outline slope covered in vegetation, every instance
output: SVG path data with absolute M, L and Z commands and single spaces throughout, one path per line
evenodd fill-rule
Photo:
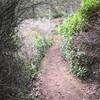
M 100 37 L 98 32 L 100 32 L 99 28 L 100 22 L 100 1 L 98 0 L 82 0 L 81 6 L 79 10 L 73 15 L 67 18 L 68 19 L 64 21 L 63 25 L 60 25 L 57 29 L 58 33 L 65 36 L 65 40 L 63 44 L 64 44 L 62 48 L 62 53 L 65 59 L 69 59 L 71 66 L 72 72 L 77 76 L 81 78 L 84 77 L 88 76 L 93 70 L 90 69 L 93 67 L 91 67 L 95 62 L 94 58 L 95 59 L 100 59 L 96 56 L 100 57 L 99 53 L 98 53 L 100 49 L 99 44 L 99 39 Z

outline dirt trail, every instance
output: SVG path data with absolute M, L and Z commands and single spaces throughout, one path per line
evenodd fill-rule
M 84 87 L 85 89 L 85 85 L 83 85 L 82 86 L 81 81 L 75 79 L 75 77 L 71 76 L 67 67 L 68 67 L 68 65 L 63 59 L 60 54 L 60 48 L 61 38 L 57 38 L 59 37 L 55 38 L 55 40 L 56 40 L 54 44 L 49 50 L 46 56 L 43 61 L 42 65 L 43 67 L 43 71 L 40 77 L 41 82 L 41 86 L 40 86 L 41 88 L 42 100 L 89 100 L 87 95 L 85 93 L 83 89 Z

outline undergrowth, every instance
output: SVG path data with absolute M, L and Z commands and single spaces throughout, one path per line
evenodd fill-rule
M 31 54 L 32 55 L 32 53 L 35 53 L 32 57 L 32 60 L 30 56 L 29 59 L 24 60 L 27 62 L 26 65 L 29 70 L 30 70 L 30 74 L 31 78 L 35 76 L 35 75 L 39 73 L 40 69 L 40 65 L 41 61 L 45 55 L 47 50 L 52 46 L 53 42 L 53 40 L 51 39 L 45 39 L 39 32 L 35 31 L 31 33 L 29 33 L 30 35 L 28 36 L 32 38 L 30 39 L 34 40 L 30 42 L 32 42 L 32 45 L 29 45 L 34 47 L 29 49 L 31 51 L 29 51 Z
M 98 0 L 82 0 L 81 6 L 79 10 L 77 10 L 77 11 L 74 15 L 70 16 L 65 20 L 63 24 L 57 27 L 57 33 L 64 36 L 65 37 L 65 41 L 63 43 L 63 47 L 62 45 L 61 51 L 63 55 L 63 56 L 66 60 L 69 59 L 71 66 L 72 71 L 77 77 L 82 78 L 87 77 L 89 74 L 89 65 L 91 65 L 91 61 L 89 57 L 79 48 L 74 47 L 72 42 L 73 40 L 73 36 L 77 34 L 75 33 L 78 33 L 86 28 L 88 24 L 91 20 L 93 16 L 93 13 L 98 10 L 100 9 L 100 1 Z
M 37 62 L 31 63 L 28 64 L 28 69 L 29 67 L 31 74 L 30 72 L 31 76 L 30 74 L 31 78 L 36 76 L 40 73 L 41 69 L 41 64 L 40 66 L 41 62 L 41 61 L 45 55 L 48 49 L 52 46 L 53 42 L 53 40 L 51 39 L 46 39 L 43 37 L 42 36 L 40 33 L 36 32 L 35 31 L 34 35 L 33 39 L 34 38 L 35 47 L 37 50 L 37 54 L 39 55 L 35 58 L 33 58 L 37 60 L 35 61 Z M 36 96 L 35 98 L 34 94 L 31 98 L 33 99 L 31 100 L 38 100 Z
M 70 38 L 73 34 L 74 36 L 74 33 L 81 31 L 83 27 L 84 28 L 86 25 L 86 23 L 87 25 L 92 16 L 93 12 L 99 9 L 100 9 L 100 1 L 98 0 L 99 1 L 95 0 L 83 0 L 81 4 L 81 6 L 79 10 L 77 10 L 77 11 L 74 15 L 70 16 L 65 20 L 63 24 L 57 27 L 57 33 L 63 35 L 68 37 L 66 38 Z
M 52 47 L 53 41 L 50 39 L 46 39 L 42 37 L 39 33 L 36 33 L 34 37 L 35 42 L 34 40 L 35 44 L 35 45 L 38 51 L 39 56 L 38 59 L 38 64 L 40 62 L 43 57 L 44 57 L 47 50 L 51 45 Z

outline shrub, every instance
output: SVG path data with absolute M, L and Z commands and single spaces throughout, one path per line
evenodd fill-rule
M 88 66 L 92 63 L 90 59 L 85 53 L 86 52 L 79 51 L 81 50 L 76 51 L 77 49 L 76 50 L 74 49 L 73 51 L 72 46 L 73 45 L 68 44 L 68 43 L 65 39 L 62 44 L 61 50 L 62 56 L 63 56 L 65 60 L 69 60 L 71 68 L 71 71 L 78 77 L 82 79 L 83 78 L 87 77 L 90 73 L 89 68 L 88 70 Z
M 46 41 L 45 41 L 48 49 L 50 47 L 53 45 L 53 39 L 46 39 Z
M 64 25 L 58 26 L 57 31 L 59 34 L 66 36 L 69 38 L 75 33 L 73 32 L 79 32 L 80 29 L 85 25 L 86 21 L 86 19 L 82 18 L 82 16 L 78 11 L 75 15 L 71 16 L 66 20 L 65 20 L 63 24 Z
M 30 48 L 29 50 L 31 51 L 31 54 L 36 53 L 34 54 L 38 56 L 34 56 L 33 54 L 33 60 L 29 59 L 28 62 L 28 64 L 26 65 L 30 72 L 30 78 L 33 78 L 33 80 L 37 78 L 37 74 L 38 75 L 40 71 L 40 67 L 42 67 L 40 65 L 41 61 L 45 55 L 46 52 L 48 48 L 52 45 L 53 41 L 51 39 L 47 39 L 43 38 L 41 34 L 39 32 L 35 31 L 31 33 L 30 34 L 32 38 L 30 39 L 33 39 L 29 42 L 32 42 L 32 45 L 29 46 L 35 45 L 33 46 L 35 47 Z M 29 97 L 33 100 L 36 100 L 38 98 L 34 95 L 33 95 Z M 37 52 L 34 51 L 36 49 Z M 31 48 L 33 51 L 30 50 Z M 34 62 L 31 61 L 35 60 L 34 61 Z M 36 92 L 35 89 L 34 91 Z M 32 88 L 34 88 L 33 86 Z
M 83 79 L 89 76 L 89 70 L 87 68 L 80 66 L 73 66 L 72 68 L 72 72 L 78 77 L 81 79 Z
M 67 38 L 72 36 L 74 33 L 78 32 L 83 29 L 85 25 L 86 27 L 87 21 L 88 23 L 94 11 L 100 8 L 100 2 L 96 0 L 83 0 L 81 4 L 81 8 L 73 15 L 68 17 L 64 22 L 63 25 L 58 26 L 57 31 L 58 33 L 62 35 L 67 36 Z
M 26 65 L 29 71 L 29 73 L 30 79 L 38 73 L 38 69 L 36 65 L 33 65 L 33 63 L 30 63 Z
M 19 37 L 20 37 L 22 41 L 21 40 L 21 44 L 25 44 L 21 47 L 21 51 L 20 54 L 27 62 L 31 64 L 32 62 L 34 66 L 35 64 L 37 67 L 41 65 L 39 65 L 40 63 L 40 62 L 44 56 L 47 50 L 52 44 L 52 40 L 51 39 L 49 40 L 50 39 L 45 39 L 41 34 L 39 31 L 33 30 L 32 32 L 24 34 L 21 36 L 19 33 Z M 24 36 L 24 41 L 23 39 Z M 27 34 L 27 38 L 26 36 Z
M 35 45 L 37 49 L 39 55 L 37 60 L 38 62 L 39 63 L 43 57 L 44 57 L 47 50 L 52 44 L 54 42 L 50 39 L 47 39 L 43 38 L 41 34 L 37 32 L 36 32 L 34 36 L 34 39 Z
M 79 10 L 73 15 L 68 17 L 67 20 L 65 20 L 63 24 L 59 26 L 58 26 L 57 30 L 58 34 L 60 34 L 64 36 L 66 40 L 63 46 L 62 47 L 62 54 L 65 59 L 69 59 L 71 66 L 72 72 L 77 76 L 81 78 L 81 77 L 85 77 L 89 75 L 89 68 L 88 68 L 92 63 L 91 58 L 83 51 L 79 48 L 75 47 L 72 42 L 73 40 L 74 35 L 75 35 L 81 31 L 84 30 L 85 26 L 86 28 L 89 22 L 90 22 L 93 17 L 94 12 L 100 9 L 100 4 L 99 0 L 83 0 L 81 4 L 81 6 Z
M 37 48 L 40 55 L 39 59 L 40 57 L 40 60 L 42 56 L 43 57 L 46 49 L 46 45 L 45 41 L 42 36 L 38 33 L 37 33 L 34 38 L 35 38 L 35 42 L 36 48 Z

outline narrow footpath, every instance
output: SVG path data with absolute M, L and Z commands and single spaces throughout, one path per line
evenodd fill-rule
M 48 52 L 46 56 L 43 60 L 42 64 L 43 68 L 42 70 L 43 70 L 40 76 L 41 86 L 40 85 L 42 98 L 41 100 L 89 100 L 87 95 L 84 90 L 85 86 L 86 85 L 81 84 L 81 81 L 77 79 L 73 76 L 70 73 L 68 67 L 68 62 L 67 64 L 65 60 L 64 62 L 64 60 L 61 56 L 60 52 L 61 38 L 57 37 L 53 40 L 55 40 L 55 42 L 52 47 L 48 50 Z

